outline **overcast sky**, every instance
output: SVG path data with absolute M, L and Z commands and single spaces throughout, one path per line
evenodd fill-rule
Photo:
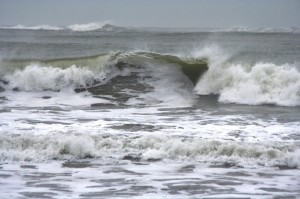
M 234 26 L 257 27 L 300 27 L 300 0 L 0 0 L 0 25 L 16 25 L 20 24 L 25 25 L 63 25 L 80 24 L 92 22 L 96 22 L 109 21 L 115 25 L 124 26 L 153 27 L 230 27 Z

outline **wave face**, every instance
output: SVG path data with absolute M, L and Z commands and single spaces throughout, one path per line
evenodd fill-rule
M 170 72 L 177 69 L 177 67 L 181 67 L 183 72 L 191 81 L 195 83 L 199 77 L 207 68 L 205 61 L 193 59 L 187 60 L 176 56 L 145 52 L 134 52 L 130 53 L 113 53 L 89 57 L 77 58 L 72 58 L 56 60 L 8 60 L 3 63 L 3 65 L 7 70 L 1 79 L 9 83 L 5 87 L 8 89 L 12 89 L 16 88 L 19 90 L 45 90 L 43 89 L 58 90 L 67 87 L 88 87 L 104 83 L 114 77 L 121 75 L 125 75 L 128 70 L 127 75 L 130 75 L 130 71 L 134 72 L 140 70 L 145 73 L 149 70 L 155 70 L 150 65 L 156 62 L 160 62 L 172 64 L 176 65 L 171 67 Z M 16 69 L 9 73 L 13 66 Z

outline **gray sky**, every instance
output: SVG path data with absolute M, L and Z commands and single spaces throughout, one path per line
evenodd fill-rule
M 300 0 L 0 0 L 0 25 L 16 25 L 20 24 L 25 25 L 68 25 L 82 23 L 109 21 L 115 25 L 124 26 L 155 27 L 230 27 L 235 26 L 258 27 L 300 27 Z

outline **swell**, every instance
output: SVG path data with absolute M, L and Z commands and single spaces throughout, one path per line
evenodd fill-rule
M 211 165 L 228 165 L 244 167 L 251 166 L 279 166 L 291 168 L 300 168 L 300 157 L 299 144 L 295 143 L 249 143 L 223 142 L 212 140 L 209 141 L 196 138 L 159 136 L 151 136 L 147 135 L 138 137 L 115 136 L 87 135 L 72 135 L 60 133 L 45 135 L 16 135 L 14 136 L 2 134 L 0 141 L 0 162 L 20 162 L 24 161 L 35 162 L 41 162 L 55 159 L 66 160 L 87 159 L 85 158 L 100 159 L 114 159 L 119 160 L 123 159 L 135 161 L 159 161 L 163 160 L 176 161 L 198 161 L 207 163 Z

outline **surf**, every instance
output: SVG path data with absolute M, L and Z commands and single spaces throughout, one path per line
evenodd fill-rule
M 83 135 L 85 134 L 70 135 L 63 133 L 53 133 L 46 135 L 39 135 L 33 136 L 29 134 L 11 136 L 1 135 L 0 148 L 0 162 L 20 162 L 24 161 L 29 162 L 46 162 L 54 159 L 71 161 L 71 160 L 94 159 L 107 159 L 141 161 L 168 161 L 174 162 L 178 161 L 189 162 L 194 161 L 206 163 L 212 165 L 248 167 L 257 167 L 262 166 L 275 167 L 300 168 L 299 155 L 299 145 L 296 143 L 292 144 L 265 143 L 223 142 L 215 140 L 203 140 L 198 138 L 186 137 L 145 135 L 139 136 L 112 136 L 108 137 L 99 135 Z

